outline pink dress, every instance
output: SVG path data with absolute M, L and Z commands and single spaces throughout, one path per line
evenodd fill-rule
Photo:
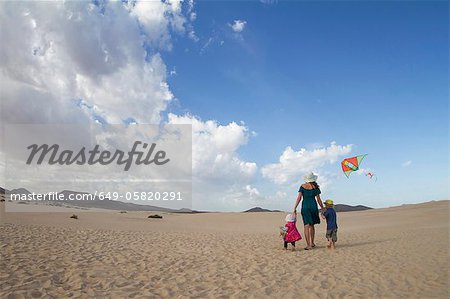
M 296 226 L 296 222 L 287 222 L 285 226 L 288 230 L 284 238 L 284 241 L 289 242 L 294 242 L 298 241 L 302 239 L 301 235 L 297 229 Z

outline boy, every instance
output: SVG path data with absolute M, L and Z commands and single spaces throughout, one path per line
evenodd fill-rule
M 333 207 L 333 202 L 330 198 L 325 201 L 326 210 L 325 210 L 322 215 L 326 220 L 327 224 L 327 228 L 326 237 L 328 241 L 328 243 L 327 247 L 331 249 L 336 249 L 335 244 L 337 241 L 337 216 L 335 211 Z

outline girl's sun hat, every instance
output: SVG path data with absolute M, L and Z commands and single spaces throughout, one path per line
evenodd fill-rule
M 310 172 L 310 173 L 303 177 L 303 180 L 308 183 L 315 182 L 317 180 L 318 176 L 313 174 L 313 172 Z
M 296 220 L 296 218 L 294 214 L 290 214 L 286 215 L 286 219 L 285 217 L 286 222 L 295 222 Z
M 332 201 L 334 200 L 328 199 L 325 201 L 325 205 L 329 206 L 333 206 L 334 202 Z

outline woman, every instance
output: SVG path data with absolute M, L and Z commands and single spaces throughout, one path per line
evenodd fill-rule
M 301 185 L 299 190 L 297 200 L 294 209 L 294 213 L 296 213 L 297 208 L 303 197 L 301 212 L 302 216 L 304 225 L 304 234 L 308 246 L 303 249 L 309 250 L 315 247 L 314 239 L 315 235 L 315 230 L 314 225 L 320 223 L 319 212 L 317 206 L 317 202 L 322 210 L 324 207 L 320 197 L 321 190 L 320 192 L 319 185 L 316 183 L 317 177 L 312 172 L 303 178 L 305 183 Z

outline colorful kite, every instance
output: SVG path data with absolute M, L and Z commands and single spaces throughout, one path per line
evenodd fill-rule
M 348 179 L 349 177 L 349 175 L 353 172 L 359 170 L 359 168 L 360 164 L 367 154 L 363 154 L 365 155 L 361 155 L 349 158 L 344 159 L 341 163 L 342 169 Z

